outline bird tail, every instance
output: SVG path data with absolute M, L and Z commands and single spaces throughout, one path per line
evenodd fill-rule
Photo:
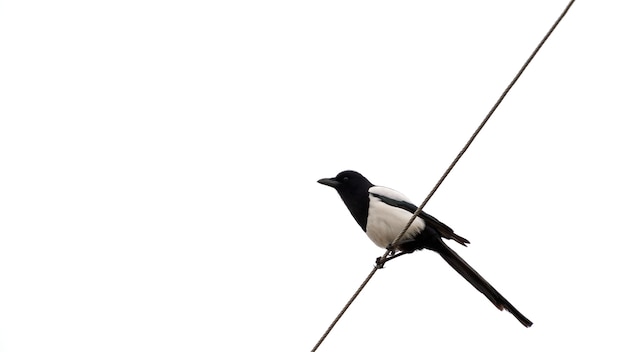
M 449 247 L 439 238 L 428 247 L 440 254 L 443 259 L 479 291 L 485 295 L 499 310 L 505 309 L 513 315 L 526 327 L 530 327 L 533 323 L 520 312 L 509 302 L 492 286 L 466 262 L 455 252 Z

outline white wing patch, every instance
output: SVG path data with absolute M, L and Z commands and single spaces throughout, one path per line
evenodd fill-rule
M 379 198 L 371 194 L 378 194 L 390 198 L 402 201 L 411 202 L 408 198 L 399 192 L 385 187 L 376 186 L 369 188 L 369 201 L 368 218 L 366 228 L 366 232 L 369 238 L 378 246 L 385 249 L 402 231 L 410 219 L 412 215 L 409 211 L 386 204 Z M 413 237 L 418 234 L 426 227 L 423 219 L 417 217 L 403 238 L 408 238 Z
M 411 200 L 403 194 L 393 189 L 385 187 L 379 186 L 372 186 L 368 191 L 370 194 L 375 193 L 373 194 L 377 194 L 390 198 L 395 199 L 400 201 L 411 202 Z

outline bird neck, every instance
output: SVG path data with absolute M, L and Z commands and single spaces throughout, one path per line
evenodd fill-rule
M 346 206 L 349 210 L 353 217 L 363 230 L 366 233 L 367 217 L 369 206 L 369 193 L 367 192 L 359 193 L 358 195 L 354 195 L 349 196 L 342 194 L 340 194 L 343 201 Z

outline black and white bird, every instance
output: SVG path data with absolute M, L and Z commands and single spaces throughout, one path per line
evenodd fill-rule
M 356 171 L 342 171 L 336 177 L 319 179 L 319 183 L 329 186 L 335 189 L 356 221 L 371 240 L 379 247 L 387 248 L 403 230 L 417 208 L 406 196 L 392 189 L 374 185 L 366 178 Z M 428 249 L 436 252 L 451 266 L 479 291 L 485 295 L 499 310 L 505 309 L 511 313 L 526 327 L 530 327 L 533 323 L 523 315 L 480 275 L 455 252 L 443 242 L 442 238 L 455 241 L 464 246 L 470 242 L 466 239 L 454 233 L 452 229 L 432 216 L 422 211 L 409 228 L 403 237 L 391 249 L 401 254 L 414 252 L 416 250 Z

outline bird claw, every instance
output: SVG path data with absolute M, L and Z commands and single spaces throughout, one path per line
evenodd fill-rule
M 386 247 L 387 251 L 387 252 L 385 256 L 378 257 L 376 260 L 376 267 L 377 269 L 381 269 L 383 268 L 385 263 L 391 259 L 395 258 L 397 256 L 396 253 L 397 250 L 395 246 L 392 246 L 392 244 L 390 244 Z
M 391 260 L 411 252 L 406 252 L 402 251 L 398 252 L 395 250 L 391 250 L 387 255 L 382 257 L 378 257 L 376 260 L 376 268 L 378 269 L 382 269 L 385 263 Z
M 376 258 L 376 263 L 375 267 L 378 269 L 382 269 L 383 268 L 385 263 L 387 260 L 387 258 L 381 256 L 381 257 Z

